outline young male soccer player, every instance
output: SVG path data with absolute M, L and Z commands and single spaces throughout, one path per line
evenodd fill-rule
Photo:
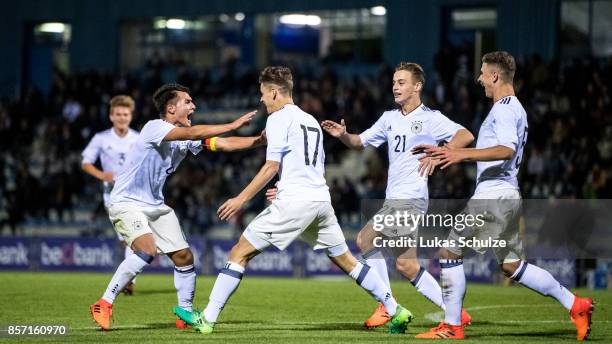
M 391 317 L 390 333 L 403 333 L 412 317 L 411 313 L 396 302 L 389 289 L 372 268 L 357 261 L 349 251 L 330 202 L 330 195 L 324 176 L 324 163 L 325 157 L 321 128 L 315 118 L 294 105 L 292 97 L 293 79 L 290 69 L 283 67 L 266 67 L 260 75 L 260 89 L 263 101 L 269 114 L 265 131 L 267 138 L 267 161 L 248 186 L 237 196 L 226 201 L 218 210 L 219 219 L 228 220 L 238 211 L 278 173 L 280 178 L 276 200 L 256 217 L 247 227 L 230 253 L 229 260 L 218 276 L 210 295 L 208 305 L 204 311 L 191 313 L 177 307 L 176 314 L 187 323 L 193 325 L 195 330 L 202 333 L 211 333 L 221 311 L 230 297 L 238 287 L 248 262 L 262 251 L 272 245 L 282 250 L 300 236 L 314 245 L 314 249 L 325 249 L 330 259 L 379 301 L 383 303 Z
M 93 317 L 102 329 L 109 330 L 112 313 L 112 305 L 118 293 L 153 260 L 158 251 L 165 254 L 175 263 L 174 283 L 177 290 L 178 306 L 186 311 L 192 311 L 192 301 L 194 296 L 196 279 L 193 256 L 174 211 L 164 203 L 162 191 L 167 176 L 174 172 L 187 153 L 198 154 L 202 148 L 202 140 L 237 129 L 251 121 L 255 111 L 245 114 L 230 124 L 214 125 L 191 125 L 190 117 L 196 108 L 187 88 L 177 84 L 166 84 L 159 88 L 152 97 L 161 118 L 147 122 L 126 158 L 125 165 L 115 179 L 115 185 L 111 193 L 109 211 L 109 217 L 115 229 L 125 240 L 135 253 L 123 261 L 117 269 L 101 299 L 89 307 Z M 177 326 L 183 325 L 177 321 Z
M 389 169 L 385 203 L 377 215 L 392 215 L 399 211 L 414 214 L 421 214 L 427 211 L 428 199 L 427 175 L 433 173 L 435 161 L 419 166 L 419 158 L 410 152 L 410 147 L 420 144 L 432 144 L 447 140 L 450 147 L 464 147 L 470 144 L 474 138 L 470 132 L 438 111 L 430 109 L 423 104 L 420 97 L 425 81 L 425 75 L 422 67 L 415 63 L 401 62 L 395 69 L 392 88 L 394 99 L 400 108 L 384 112 L 372 127 L 360 134 L 351 134 L 347 132 L 343 119 L 340 124 L 327 120 L 322 122 L 322 127 L 331 135 L 339 139 L 351 149 L 362 150 L 369 145 L 376 147 L 388 142 Z M 437 282 L 419 263 L 416 257 L 416 248 L 404 248 L 397 250 L 396 269 L 409 280 L 421 294 L 444 310 L 441 288 Z M 373 242 L 377 236 L 392 237 L 398 235 L 411 235 L 405 227 L 396 233 L 392 230 L 374 231 L 371 221 L 358 234 L 357 243 L 369 266 L 374 266 L 388 287 L 390 286 L 385 258 L 378 248 L 374 247 Z M 366 329 L 383 325 L 391 319 L 380 303 L 374 313 L 365 323 Z M 462 323 L 466 325 L 472 320 L 464 310 Z M 425 172 L 423 176 L 418 172 Z
M 82 153 L 82 169 L 87 173 L 103 182 L 103 200 L 105 209 L 108 211 L 110 195 L 114 181 L 114 177 L 122 166 L 124 165 L 127 154 L 138 136 L 138 132 L 129 127 L 133 117 L 134 105 L 134 101 L 130 96 L 124 95 L 117 95 L 110 100 L 110 112 L 109 117 L 112 124 L 112 128 L 106 130 L 95 134 Z M 125 253 L 126 258 L 133 252 L 121 236 L 117 234 Z M 133 280 L 122 290 L 128 295 L 133 294 L 135 280 Z M 100 159 L 102 170 L 98 169 L 94 164 Z
M 508 52 L 499 51 L 485 54 L 482 59 L 482 65 L 478 81 L 484 87 L 486 96 L 493 99 L 494 105 L 482 124 L 477 141 L 476 148 L 463 148 L 424 146 L 416 148 L 439 160 L 442 170 L 450 165 L 464 161 L 477 161 L 477 181 L 475 193 L 468 204 L 468 211 L 476 210 L 480 213 L 486 211 L 495 218 L 487 220 L 484 228 L 477 231 L 450 232 L 454 241 L 461 236 L 466 238 L 475 237 L 481 240 L 502 238 L 507 239 L 507 247 L 494 249 L 495 255 L 502 270 L 506 276 L 527 287 L 543 295 L 552 297 L 561 303 L 570 313 L 570 317 L 577 328 L 577 340 L 584 340 L 588 336 L 593 308 L 592 298 L 582 298 L 574 295 L 557 281 L 550 273 L 534 265 L 521 260 L 523 250 L 518 231 L 518 221 L 520 214 L 520 196 L 517 177 L 524 147 L 527 140 L 528 125 L 526 112 L 515 95 L 513 81 L 516 67 L 514 58 Z M 439 326 L 426 333 L 419 334 L 416 338 L 441 339 L 464 339 L 464 331 L 460 324 L 460 314 L 466 287 L 461 247 L 449 248 L 442 250 L 440 261 L 444 303 L 446 304 L 445 319 Z M 475 250 L 481 254 L 487 250 L 485 248 Z

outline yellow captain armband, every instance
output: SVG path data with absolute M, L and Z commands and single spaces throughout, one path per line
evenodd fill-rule
M 214 137 L 210 138 L 207 138 L 205 141 L 205 145 L 208 150 L 213 151 L 213 152 L 217 150 L 216 147 L 216 142 L 218 138 L 219 137 Z

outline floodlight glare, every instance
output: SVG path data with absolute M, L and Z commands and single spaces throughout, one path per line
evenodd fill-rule
M 178 19 L 168 19 L 166 22 L 166 28 L 180 30 L 185 28 L 186 23 L 184 20 Z
M 386 15 L 386 8 L 383 6 L 375 6 L 370 9 L 370 13 L 373 15 L 378 16 L 382 16 Z
M 282 24 L 293 25 L 301 25 L 316 26 L 320 25 L 321 21 L 320 17 L 316 15 L 292 14 L 287 15 L 280 16 L 280 21 Z
M 237 21 L 243 21 L 245 18 L 245 14 L 241 12 L 239 12 L 235 14 L 234 19 Z
M 39 28 L 40 32 L 51 33 L 63 33 L 65 30 L 65 25 L 64 23 L 54 22 L 50 22 L 48 23 L 44 23 L 39 26 Z

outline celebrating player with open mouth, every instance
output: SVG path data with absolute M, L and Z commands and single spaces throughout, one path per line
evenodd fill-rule
M 590 298 L 583 298 L 576 296 L 558 282 L 549 272 L 523 260 L 523 248 L 518 229 L 521 201 L 517 177 L 524 147 L 526 143 L 528 128 L 526 111 L 515 95 L 513 82 L 516 66 L 514 58 L 507 52 L 499 51 L 484 54 L 478 80 L 485 90 L 486 97 L 493 99 L 494 104 L 481 127 L 475 148 L 467 148 L 457 149 L 452 147 L 418 146 L 414 151 L 423 151 L 432 158 L 438 159 L 442 169 L 462 161 L 477 161 L 477 182 L 475 192 L 467 207 L 468 213 L 477 210 L 482 214 L 485 210 L 490 216 L 484 228 L 475 231 L 465 230 L 460 233 L 452 231 L 450 235 L 451 239 L 474 237 L 479 239 L 496 238 L 507 238 L 507 247 L 493 249 L 499 265 L 506 276 L 523 285 L 545 296 L 549 296 L 560 302 L 570 313 L 570 317 L 577 330 L 577 340 L 585 340 L 589 334 L 594 301 Z M 446 306 L 444 321 L 437 327 L 428 332 L 420 334 L 416 338 L 435 339 L 464 339 L 464 330 L 461 324 L 461 315 L 462 303 L 466 289 L 462 249 L 455 247 L 442 250 L 440 262 L 444 302 Z M 483 254 L 487 249 L 475 250 Z
M 410 152 L 410 147 L 420 144 L 429 144 L 447 141 L 450 147 L 464 147 L 470 144 L 474 138 L 470 132 L 438 111 L 430 109 L 423 104 L 420 96 L 425 83 L 425 73 L 417 63 L 402 62 L 395 69 L 392 87 L 394 98 L 399 108 L 394 110 L 384 112 L 372 127 L 360 134 L 351 134 L 347 132 L 343 119 L 340 124 L 329 120 L 323 121 L 322 126 L 329 134 L 339 139 L 351 149 L 362 150 L 369 145 L 376 147 L 388 142 L 389 169 L 385 203 L 376 215 L 391 215 L 401 212 L 417 215 L 426 213 L 428 205 L 428 189 L 427 180 L 435 168 L 436 161 L 432 160 L 419 166 L 419 158 Z M 416 248 L 400 248 L 393 251 L 396 261 L 396 269 L 410 281 L 417 291 L 439 307 L 444 308 L 441 289 L 435 278 L 420 265 L 416 257 Z M 368 264 L 374 266 L 386 284 L 390 288 L 386 261 L 381 251 L 373 244 L 374 240 L 381 236 L 385 238 L 416 236 L 416 232 L 407 227 L 397 228 L 386 228 L 379 232 L 374 230 L 372 220 L 362 228 L 357 237 L 357 244 Z M 381 304 L 364 324 L 367 329 L 383 325 L 391 319 Z M 462 324 L 467 325 L 472 320 L 465 310 L 462 315 Z
M 233 216 L 278 173 L 280 177 L 276 199 L 249 224 L 230 253 L 228 262 L 220 272 L 212 289 L 206 309 L 202 312 L 186 312 L 182 309 L 177 309 L 177 315 L 193 326 L 196 331 L 203 333 L 212 333 L 221 311 L 230 297 L 238 287 L 248 262 L 271 245 L 283 250 L 300 236 L 313 245 L 315 250 L 325 249 L 331 260 L 383 305 L 391 318 L 390 333 L 403 333 L 412 317 L 411 313 L 396 302 L 389 289 L 372 268 L 357 261 L 349 250 L 331 204 L 329 190 L 324 177 L 325 154 L 321 127 L 315 118 L 294 105 L 292 97 L 293 79 L 290 69 L 283 67 L 266 67 L 260 75 L 261 98 L 269 114 L 266 125 L 267 147 L 266 162 L 248 186 L 237 196 L 226 201 L 218 210 L 219 219 L 226 220 Z
M 147 122 L 126 158 L 125 165 L 115 178 L 115 185 L 111 193 L 109 211 L 109 217 L 116 231 L 123 237 L 135 253 L 122 260 L 101 299 L 89 307 L 95 321 L 102 329 L 109 330 L 112 314 L 112 305 L 116 297 L 126 285 L 152 261 L 158 252 L 166 255 L 175 263 L 174 280 L 178 298 L 178 307 L 191 313 L 196 279 L 193 256 L 173 209 L 164 204 L 164 197 L 162 191 L 166 178 L 176 170 L 189 151 L 194 155 L 202 151 L 202 140 L 237 129 L 250 122 L 256 112 L 249 112 L 231 123 L 219 125 L 191 125 L 190 117 L 196 108 L 187 87 L 176 84 L 165 84 L 156 91 L 153 98 L 156 108 L 160 114 L 160 119 L 151 120 Z M 183 323 L 177 320 L 177 327 L 184 327 Z

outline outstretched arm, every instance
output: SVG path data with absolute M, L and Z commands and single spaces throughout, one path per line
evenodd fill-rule
M 227 220 L 234 216 L 244 205 L 247 202 L 251 199 L 266 185 L 270 182 L 270 181 L 278 172 L 280 164 L 279 161 L 267 160 L 258 173 L 247 187 L 237 196 L 228 200 L 218 209 L 217 214 L 221 220 Z
M 511 159 L 514 153 L 514 150 L 508 147 L 501 145 L 491 147 L 478 149 L 476 148 L 462 148 L 456 150 L 461 152 L 460 155 L 463 161 L 486 161 L 507 160 Z
M 473 135 L 469 130 L 465 129 L 459 129 L 455 134 L 451 140 L 446 144 L 452 148 L 461 148 L 466 147 L 472 143 L 474 139 Z
M 514 150 L 505 146 L 501 145 L 485 148 L 454 148 L 447 146 L 439 147 L 428 145 L 419 145 L 413 149 L 413 153 L 416 150 L 421 153 L 425 153 L 427 154 L 419 159 L 431 158 L 439 160 L 439 164 L 442 165 L 441 169 L 444 169 L 449 166 L 464 161 L 488 161 L 507 160 L 511 159 L 514 154 Z
M 456 132 L 451 141 L 446 144 L 447 147 L 452 148 L 462 148 L 467 146 L 473 142 L 474 137 L 469 130 L 465 129 L 461 129 Z M 441 159 L 436 158 L 429 156 L 425 156 L 420 158 L 420 162 L 418 171 L 421 176 L 429 175 L 430 176 L 432 175 L 436 167 L 441 164 Z M 420 145 L 413 148 L 413 154 L 419 154 L 424 152 L 422 147 L 434 147 L 436 146 L 424 145 Z
M 342 142 L 348 147 L 352 149 L 359 150 L 363 150 L 364 146 L 360 137 L 358 134 L 351 134 L 346 131 L 346 126 L 344 120 L 342 119 L 340 124 L 330 120 L 326 120 L 321 123 L 321 127 L 328 133 L 332 136 L 338 138 Z
M 216 125 L 196 125 L 189 127 L 177 127 L 170 130 L 163 140 L 165 141 L 188 140 L 202 140 L 223 134 L 239 128 L 245 125 L 249 124 L 256 112 L 256 110 L 245 114 L 231 123 Z
M 205 147 L 211 151 L 215 151 L 230 152 L 250 149 L 266 145 L 266 141 L 265 130 L 259 136 L 247 137 L 216 137 L 210 138 L 205 140 Z

